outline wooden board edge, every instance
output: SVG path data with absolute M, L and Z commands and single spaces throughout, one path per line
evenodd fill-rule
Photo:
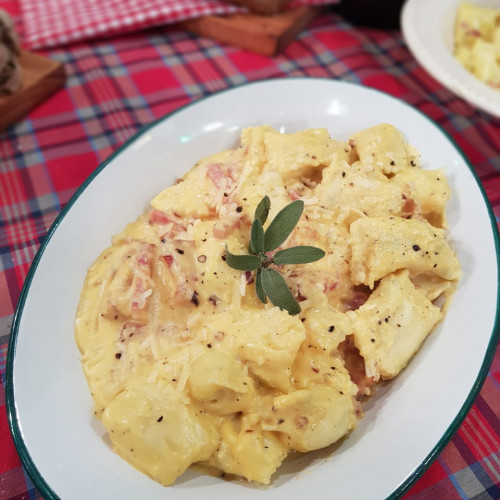
M 0 96 L 0 132 L 3 132 L 9 126 L 19 121 L 51 95 L 64 86 L 67 77 L 63 63 L 48 58 L 35 53 L 22 50 L 19 60 L 23 73 L 22 77 L 23 81 L 21 88 L 13 94 Z
M 201 36 L 211 38 L 219 42 L 234 46 L 267 56 L 275 56 L 284 50 L 298 35 L 321 11 L 321 7 L 302 6 L 295 9 L 287 10 L 271 16 L 252 13 L 246 14 L 236 14 L 225 16 L 205 16 L 180 23 L 180 27 Z

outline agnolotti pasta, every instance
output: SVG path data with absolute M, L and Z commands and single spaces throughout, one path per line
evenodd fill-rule
M 290 452 L 306 452 L 328 446 L 352 431 L 363 414 L 362 401 L 373 392 L 379 379 L 391 379 L 402 371 L 443 316 L 462 271 L 447 236 L 446 206 L 451 194 L 443 169 L 422 170 L 419 154 L 393 125 L 381 124 L 355 134 L 345 143 L 331 138 L 325 128 L 282 134 L 267 126 L 243 129 L 240 147 L 201 160 L 177 183 L 153 198 L 150 209 L 117 235 L 89 269 L 82 292 L 74 329 L 97 418 L 102 420 L 115 451 L 132 465 L 163 485 L 171 485 L 193 463 L 266 485 Z M 325 257 L 312 263 L 277 267 L 300 305 L 300 314 L 292 315 L 269 302 L 263 304 L 256 296 L 254 274 L 230 268 L 225 261 L 225 243 L 237 253 L 246 253 L 252 221 L 257 204 L 266 194 L 271 200 L 270 220 L 292 200 L 303 199 L 306 209 L 284 246 L 308 245 L 325 249 Z
M 461 1 L 458 5 L 455 18 L 454 29 L 454 56 L 463 66 L 467 70 L 480 80 L 495 89 L 500 89 L 500 9 L 496 6 L 477 5 L 473 2 Z
M 406 268 L 416 275 L 423 273 L 430 272 L 446 280 L 455 280 L 460 276 L 461 270 L 452 250 L 445 238 L 444 230 L 433 226 L 426 221 L 415 219 L 404 219 L 390 216 L 387 217 L 361 218 L 352 223 L 350 227 L 352 258 L 351 263 L 351 277 L 354 284 L 366 284 L 372 289 L 375 282 L 381 279 L 388 274 Z

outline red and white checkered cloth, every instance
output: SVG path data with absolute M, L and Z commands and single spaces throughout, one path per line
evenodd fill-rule
M 150 27 L 178 22 L 206 15 L 219 15 L 246 12 L 246 9 L 219 0 L 20 0 L 24 37 L 23 44 L 26 48 L 35 49 L 52 47 L 99 37 L 110 36 L 144 29 Z M 324 5 L 337 3 L 341 0 L 294 0 L 289 7 L 308 5 Z

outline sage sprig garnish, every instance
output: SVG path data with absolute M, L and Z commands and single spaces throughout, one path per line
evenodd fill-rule
M 265 232 L 263 226 L 267 219 L 270 210 L 271 202 L 267 195 L 259 203 L 256 208 L 250 235 L 250 241 L 248 246 L 249 254 L 245 255 L 231 254 L 226 244 L 226 262 L 230 267 L 243 271 L 256 271 L 255 282 L 256 293 L 261 302 L 266 303 L 268 298 L 275 305 L 294 315 L 300 313 L 300 305 L 294 297 L 282 275 L 270 266 L 274 264 L 281 265 L 310 263 L 321 259 L 325 254 L 324 250 L 311 246 L 296 246 L 277 251 L 274 255 L 270 254 L 284 243 L 290 235 L 300 219 L 304 208 L 303 200 L 296 200 L 282 209 L 271 222 Z

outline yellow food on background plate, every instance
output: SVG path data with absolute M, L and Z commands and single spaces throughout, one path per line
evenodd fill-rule
M 454 54 L 458 61 L 471 73 L 491 87 L 500 89 L 500 3 L 497 8 L 482 6 L 467 2 L 461 2 L 457 10 L 454 31 Z
M 267 126 L 243 129 L 240 147 L 204 159 L 195 164 L 178 183 L 164 190 L 151 201 L 151 209 L 117 235 L 89 269 L 82 292 L 74 328 L 84 371 L 95 405 L 95 414 L 105 425 L 115 451 L 132 465 L 164 485 L 170 485 L 194 462 L 251 481 L 267 484 L 288 454 L 325 448 L 353 431 L 362 415 L 362 401 L 372 393 L 378 381 L 395 377 L 406 365 L 441 319 L 462 272 L 448 240 L 446 208 L 451 193 L 443 170 L 422 170 L 419 154 L 393 125 L 381 124 L 354 134 L 347 143 L 330 138 L 327 129 L 312 129 L 285 135 Z M 284 263 L 295 247 L 308 247 L 316 256 L 301 263 Z M 277 239 L 286 224 L 280 214 L 299 208 L 293 226 Z M 246 271 L 233 268 L 238 259 L 250 267 Z M 297 305 L 297 310 L 281 306 L 280 299 Z

